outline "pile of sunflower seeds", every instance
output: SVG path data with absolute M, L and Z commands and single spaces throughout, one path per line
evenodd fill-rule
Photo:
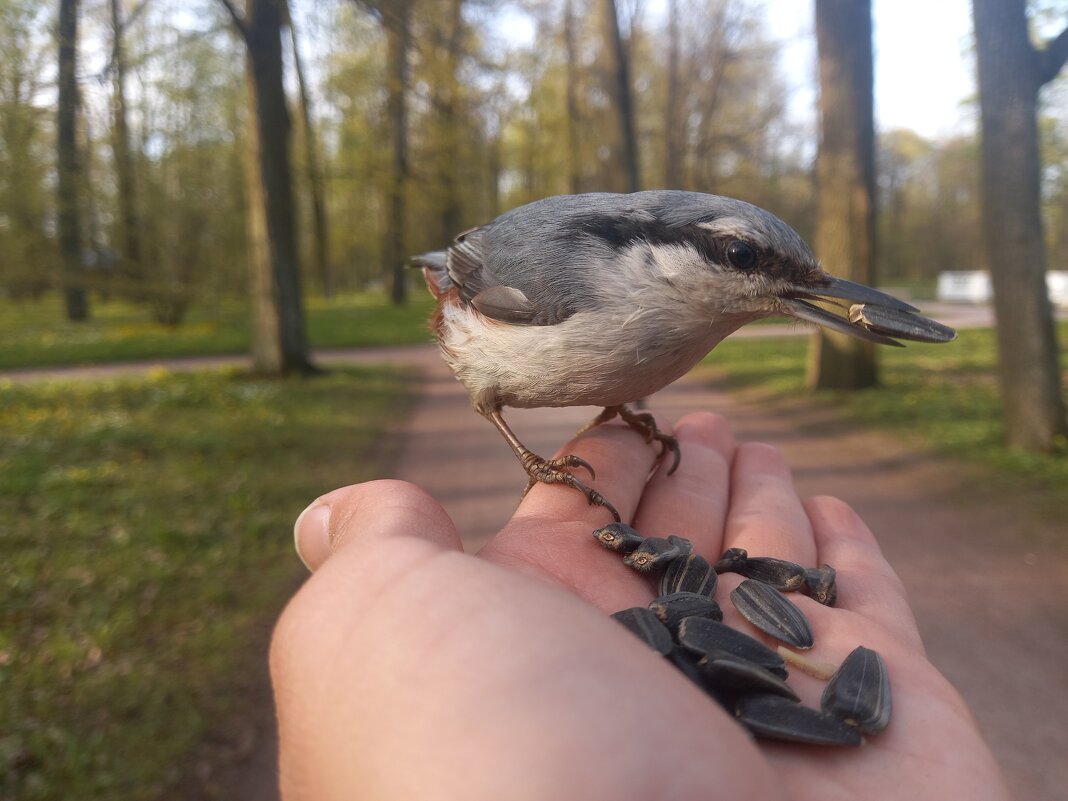
M 756 639 L 723 623 L 723 614 L 715 595 L 719 573 L 734 572 L 746 577 L 729 596 L 739 613 L 757 629 L 796 649 L 809 649 L 814 643 L 811 627 L 801 610 L 783 594 L 799 590 L 824 605 L 833 606 L 837 597 L 833 567 L 808 568 L 772 557 L 749 557 L 744 549 L 731 548 L 714 564 L 694 552 L 690 541 L 678 536 L 645 538 L 627 524 L 613 523 L 592 533 L 604 548 L 622 555 L 625 564 L 655 581 L 659 596 L 646 607 L 636 607 L 616 612 L 613 617 L 664 657 L 757 737 L 818 745 L 862 745 L 864 734 L 876 734 L 887 727 L 891 711 L 890 684 L 884 661 L 875 651 L 859 646 L 837 668 L 807 658 L 781 645 L 775 652 Z M 804 706 L 787 682 L 787 663 L 819 678 L 828 679 L 819 710 Z

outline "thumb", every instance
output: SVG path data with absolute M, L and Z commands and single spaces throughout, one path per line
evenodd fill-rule
M 298 556 L 311 571 L 317 571 L 332 555 L 357 543 L 366 546 L 390 539 L 411 537 L 429 541 L 445 549 L 462 550 L 460 538 L 450 518 L 438 502 L 416 485 L 396 480 L 378 480 L 341 488 L 319 497 L 299 515 L 294 526 L 294 540 Z

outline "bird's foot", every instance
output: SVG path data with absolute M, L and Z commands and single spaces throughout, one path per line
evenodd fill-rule
M 607 509 L 617 523 L 622 519 L 615 507 L 601 495 L 572 474 L 566 469 L 581 467 L 589 472 L 591 479 L 595 479 L 595 471 L 588 462 L 574 455 L 568 455 L 554 459 L 545 459 L 524 448 L 523 453 L 519 454 L 520 461 L 529 478 L 527 486 L 523 493 L 524 497 L 535 484 L 540 483 L 552 484 L 557 483 L 565 484 L 583 494 L 590 505 L 598 505 Z
M 642 435 L 648 443 L 655 441 L 659 443 L 661 447 L 659 457 L 663 458 L 669 450 L 673 456 L 673 461 L 667 475 L 673 474 L 679 465 L 681 457 L 680 447 L 676 438 L 660 431 L 653 415 L 647 412 L 636 412 L 623 405 L 606 408 L 588 424 L 581 429 L 580 433 L 612 419 L 617 415 L 632 428 Z

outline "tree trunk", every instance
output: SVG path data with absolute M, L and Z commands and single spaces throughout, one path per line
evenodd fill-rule
M 386 30 L 388 70 L 387 85 L 388 97 L 387 102 L 392 154 L 392 167 L 388 192 L 388 217 L 383 250 L 386 268 L 391 276 L 391 297 L 394 304 L 403 305 L 407 299 L 406 239 L 405 234 L 406 210 L 406 194 L 408 175 L 407 97 L 410 82 L 408 58 L 411 38 L 410 23 L 411 0 L 397 0 L 391 13 L 382 13 Z
M 578 65 L 577 60 L 575 26 L 576 22 L 572 0 L 566 0 L 564 10 L 563 33 L 565 56 L 565 103 L 568 150 L 568 192 L 575 195 L 581 192 L 581 182 L 582 168 L 579 140 Z
M 56 146 L 57 150 L 57 219 L 61 261 L 61 277 L 67 317 L 71 321 L 83 321 L 89 319 L 89 302 L 84 282 L 82 264 L 82 239 L 79 200 L 81 193 L 81 167 L 77 146 L 77 112 L 79 104 L 77 78 L 78 0 L 60 0 L 58 24 L 58 97 Z
M 865 284 L 874 284 L 874 143 L 872 25 L 870 0 L 816 0 L 815 5 L 820 84 L 819 106 L 821 135 L 816 170 L 818 196 L 815 249 L 829 272 Z M 808 383 L 812 388 L 857 389 L 874 386 L 878 379 L 874 345 L 868 342 L 820 329 L 813 337 L 808 368 Z
M 309 96 L 295 29 L 291 18 L 288 22 L 290 30 L 294 65 L 299 88 L 300 106 L 306 166 L 312 203 L 313 223 L 313 259 L 320 279 L 323 296 L 329 299 L 333 294 L 333 279 L 330 268 L 328 222 L 323 177 L 316 132 L 312 125 Z
M 127 66 L 124 43 L 125 32 L 120 0 L 109 0 L 113 36 L 111 60 L 113 80 L 112 109 L 112 146 L 117 182 L 123 273 L 138 290 L 142 290 L 145 279 L 141 254 L 140 227 L 133 162 L 131 156 L 130 140 L 127 114 L 126 81 Z
M 269 264 L 277 310 L 276 336 L 281 357 L 281 365 L 256 363 L 255 367 L 271 373 L 306 372 L 313 370 L 308 353 L 299 276 L 290 155 L 290 120 L 283 84 L 282 36 L 283 10 L 281 0 L 248 0 L 244 31 L 247 48 L 247 69 L 252 96 L 258 160 L 269 251 Z
M 977 47 L 981 126 L 982 204 L 984 243 L 992 275 L 999 347 L 999 380 L 1005 412 L 1006 437 L 1009 445 L 1034 450 L 1049 450 L 1064 445 L 1068 430 L 1062 393 L 1057 342 L 1046 282 L 1046 258 L 1040 206 L 1040 163 L 1037 122 L 1038 92 L 1042 85 L 1056 75 L 1068 54 L 1068 29 L 1044 51 L 1036 51 L 1029 39 L 1025 0 L 973 0 Z
M 607 43 L 612 56 L 613 92 L 619 127 L 621 147 L 621 165 L 624 175 L 626 192 L 637 192 L 640 187 L 640 174 L 633 99 L 630 76 L 629 55 L 620 30 L 617 9 L 615 0 L 605 0 L 606 32 Z
M 246 193 L 246 232 L 252 331 L 251 354 L 254 371 L 267 375 L 280 375 L 285 371 L 279 331 L 279 312 L 271 266 L 270 245 L 268 240 L 264 186 L 260 171 L 260 150 L 258 126 L 248 125 L 247 137 L 248 141 L 242 156 Z M 250 70 L 247 76 L 249 108 L 255 114 L 254 90 Z
M 680 102 L 679 50 L 680 42 L 678 0 L 668 0 L 668 47 L 664 123 L 665 156 L 664 161 L 664 183 L 666 188 L 672 189 L 681 188 L 682 130 L 681 125 Z
M 444 74 L 435 88 L 434 105 L 440 122 L 441 154 L 438 167 L 442 196 L 440 241 L 448 242 L 460 232 L 462 223 L 462 210 L 460 169 L 461 165 L 460 142 L 460 70 L 463 41 L 463 0 L 450 0 Z

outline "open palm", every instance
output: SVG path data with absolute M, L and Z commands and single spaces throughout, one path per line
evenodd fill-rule
M 889 669 L 895 705 L 890 727 L 857 750 L 755 742 L 720 707 L 605 614 L 652 600 L 651 584 L 596 544 L 590 531 L 608 521 L 606 512 L 565 487 L 534 486 L 506 527 L 475 556 L 462 554 L 458 533 L 440 506 L 415 486 L 388 480 L 330 492 L 299 522 L 298 541 L 315 574 L 294 598 L 279 623 L 272 648 L 272 669 L 278 706 L 283 797 L 290 799 L 688 799 L 711 798 L 883 799 L 1008 798 L 1001 775 L 963 700 L 927 660 L 901 585 L 865 525 L 846 505 L 827 497 L 801 502 L 779 452 L 763 444 L 736 445 L 723 418 L 706 414 L 687 416 L 675 427 L 684 458 L 674 476 L 655 466 L 655 451 L 627 427 L 603 424 L 565 447 L 598 467 L 597 487 L 644 536 L 683 535 L 711 560 L 730 546 L 811 566 L 828 562 L 838 569 L 838 605 L 834 609 L 797 597 L 816 634 L 812 658 L 837 663 L 858 644 L 880 651 Z M 789 681 L 807 705 L 817 706 L 822 683 L 794 670 Z M 754 635 L 758 634 L 725 603 L 726 621 Z M 724 574 L 717 593 L 722 599 L 738 580 Z

